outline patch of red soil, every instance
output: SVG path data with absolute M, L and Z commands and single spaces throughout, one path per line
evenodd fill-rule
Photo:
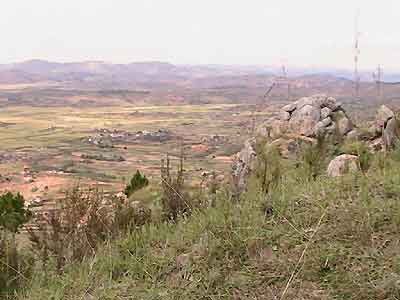
M 203 152 L 201 153 L 207 152 L 209 151 L 209 147 L 203 144 L 198 144 L 200 145 L 193 145 L 191 146 L 191 150 L 195 152 Z
M 16 180 L 9 182 L 0 183 L 0 192 L 10 191 L 15 193 L 20 192 L 26 199 L 30 199 L 38 194 L 32 191 L 36 190 L 39 191 L 43 191 L 47 188 L 50 193 L 56 193 L 69 187 L 70 187 L 73 182 L 72 178 L 68 178 L 54 175 L 40 175 L 35 178 L 33 183 L 27 183 L 22 180 Z

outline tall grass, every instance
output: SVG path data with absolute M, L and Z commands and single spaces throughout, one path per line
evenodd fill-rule
M 191 214 L 174 222 L 151 222 L 138 227 L 113 241 L 102 244 L 94 256 L 66 266 L 63 274 L 42 280 L 40 275 L 36 275 L 29 289 L 20 295 L 20 299 L 226 299 L 394 299 L 400 296 L 400 255 L 398 251 L 400 220 L 400 177 L 397 170 L 399 163 L 392 161 L 385 166 L 385 172 L 375 172 L 377 166 L 373 164 L 365 176 L 361 174 L 350 174 L 338 179 L 333 179 L 321 175 L 310 181 L 303 181 L 304 171 L 300 168 L 295 168 L 295 162 L 281 161 L 281 178 L 274 188 L 269 190 L 271 210 L 266 215 L 264 205 L 265 191 L 259 183 L 260 178 L 254 177 L 250 181 L 250 186 L 240 202 L 232 202 L 221 190 L 217 191 L 215 205 L 204 209 L 192 209 Z

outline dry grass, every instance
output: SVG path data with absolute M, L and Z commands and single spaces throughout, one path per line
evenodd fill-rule
M 44 282 L 38 275 L 22 299 L 78 299 L 82 298 L 105 299 L 358 299 L 399 299 L 400 257 L 398 253 L 400 221 L 400 178 L 398 171 L 399 163 L 393 160 L 385 168 L 384 172 L 377 172 L 379 167 L 375 161 L 366 174 L 352 174 L 335 180 L 321 175 L 311 181 L 303 180 L 304 170 L 294 168 L 290 162 L 282 162 L 282 179 L 270 194 L 271 209 L 267 215 L 264 209 L 265 193 L 260 193 L 257 182 L 251 181 L 248 192 L 243 195 L 238 203 L 232 203 L 223 188 L 217 191 L 215 205 L 206 209 L 195 210 L 188 216 L 175 223 L 157 221 L 143 225 L 114 242 L 108 242 L 100 248 L 95 257 L 70 266 L 63 275 Z M 160 196 L 154 196 L 151 204 L 155 210 L 162 205 Z

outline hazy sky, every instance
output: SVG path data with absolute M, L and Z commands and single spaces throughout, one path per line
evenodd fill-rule
M 1 43 L 0 52 L 0 62 L 4 63 L 36 58 L 60 61 L 102 60 L 120 63 L 149 60 L 158 60 L 184 64 L 280 64 L 284 62 L 290 66 L 333 66 L 342 67 L 351 66 L 353 54 L 354 16 L 360 10 L 360 22 L 361 67 L 374 67 L 380 63 L 385 69 L 400 68 L 400 0 L 206 0 L 2 0 L 0 12 Z

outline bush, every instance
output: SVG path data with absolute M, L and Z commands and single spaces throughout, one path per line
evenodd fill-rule
M 321 174 L 324 167 L 327 150 L 325 139 L 322 135 L 317 137 L 317 143 L 303 146 L 300 155 L 302 168 L 305 173 L 308 180 L 315 180 Z
M 135 174 L 131 179 L 130 182 L 126 187 L 124 192 L 125 194 L 128 198 L 135 192 L 145 187 L 149 184 L 149 182 L 145 175 L 142 175 L 138 169 Z
M 265 141 L 261 141 L 256 144 L 257 161 L 256 164 L 257 166 L 254 172 L 254 176 L 258 181 L 259 187 L 262 193 L 266 195 L 270 193 L 273 189 L 277 187 L 281 180 L 281 171 L 280 155 L 279 150 L 275 147 L 268 146 Z
M 170 161 L 168 155 L 166 161 L 162 160 L 161 165 L 161 173 L 162 199 L 161 197 L 163 211 L 165 218 L 174 221 L 176 221 L 179 215 L 182 214 L 187 213 L 191 210 L 191 206 L 188 194 L 184 192 L 184 181 L 183 154 L 181 154 L 179 167 L 176 176 L 171 174 Z
M 143 205 L 138 201 L 131 203 L 129 201 L 125 202 L 120 202 L 116 205 L 115 220 L 115 226 L 122 232 L 128 232 L 133 230 L 150 222 L 152 218 L 151 212 L 152 213 L 151 209 Z
M 28 222 L 31 216 L 31 212 L 24 207 L 24 197 L 20 194 L 13 195 L 10 191 L 0 196 L 0 296 L 4 295 L 8 295 L 18 288 L 26 277 L 27 273 L 31 270 L 32 262 L 28 260 L 18 252 L 15 235 L 27 221 Z
M 96 188 L 92 188 L 85 190 L 78 186 L 66 192 L 65 197 L 59 200 L 57 209 L 49 212 L 40 213 L 35 217 L 34 221 L 39 230 L 35 231 L 31 229 L 28 230 L 30 239 L 45 268 L 47 264 L 50 256 L 55 257 L 57 272 L 61 273 L 65 264 L 70 262 L 81 261 L 87 256 L 94 255 L 99 244 L 115 234 L 113 203 L 113 198 L 106 198 L 104 193 Z
M 5 230 L 9 231 L 13 233 L 17 233 L 21 226 L 27 222 L 31 216 L 31 212 L 24 207 L 25 200 L 24 200 L 23 196 L 19 193 L 15 195 L 10 192 L 8 192 L 0 196 L 0 230 Z

